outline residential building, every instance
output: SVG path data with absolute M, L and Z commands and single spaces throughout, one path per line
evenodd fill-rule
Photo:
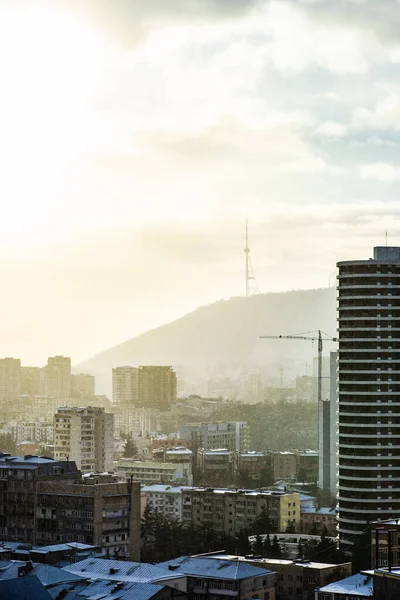
M 114 436 L 113 425 L 113 414 L 104 412 L 104 408 L 96 407 L 60 407 L 54 417 L 54 456 L 56 460 L 62 460 L 69 459 L 75 461 L 79 469 L 85 472 L 92 472 L 113 471 Z
M 209 450 L 224 448 L 230 451 L 245 451 L 249 450 L 251 446 L 250 439 L 250 429 L 247 422 L 216 422 L 210 423 L 190 424 L 182 426 L 179 431 L 179 435 L 182 440 L 192 440 L 197 448 L 202 448 Z
M 0 359 L 0 407 L 2 411 L 2 419 L 5 419 L 11 409 L 19 398 L 21 393 L 21 364 L 20 359 L 10 358 Z
M 8 428 L 17 444 L 27 441 L 40 442 L 47 444 L 53 442 L 54 432 L 54 427 L 52 422 L 50 422 L 43 420 L 27 421 L 13 421 L 9 423 Z
M 139 406 L 146 408 L 155 408 L 161 410 L 167 410 L 176 402 L 177 396 L 177 379 L 176 374 L 171 366 L 139 366 L 138 378 L 139 386 Z
M 158 412 L 154 410 L 142 408 L 137 408 L 124 405 L 120 405 L 114 409 L 115 432 L 119 434 L 124 434 L 146 436 L 158 430 L 159 425 L 158 420 Z
M 120 482 L 116 476 L 105 474 L 90 474 L 77 481 L 49 481 L 41 482 L 38 488 L 37 507 L 35 512 L 36 526 L 36 537 L 35 542 L 44 544 L 58 541 L 69 542 L 77 542 L 99 546 L 109 552 L 115 552 L 119 555 L 139 559 L 140 553 L 140 517 L 141 511 L 140 482 Z
M 41 368 L 39 367 L 21 366 L 21 387 L 20 391 L 21 395 L 33 396 L 40 395 L 44 393 L 43 381 L 43 373 Z
M 47 364 L 43 369 L 44 393 L 47 396 L 51 396 L 61 400 L 71 396 L 71 361 L 70 357 L 58 356 L 54 357 L 49 357 Z
M 291 479 L 295 480 L 297 478 L 298 468 L 298 456 L 296 452 L 283 451 L 285 452 L 273 452 L 272 462 L 273 476 L 274 481 L 282 479 Z
M 190 462 L 179 463 L 147 461 L 136 460 L 132 458 L 121 458 L 117 464 L 117 469 L 120 474 L 125 477 L 132 477 L 138 480 L 143 484 L 150 485 L 156 483 L 176 485 L 174 484 L 192 485 L 192 466 Z
M 301 511 L 301 531 L 305 533 L 316 535 L 321 535 L 325 530 L 327 535 L 332 536 L 336 536 L 337 522 L 337 512 L 335 508 L 322 507 L 318 509 L 314 508 L 315 509 L 310 508 Z
M 271 485 L 273 482 L 272 452 L 259 452 L 249 451 L 247 452 L 241 452 L 237 453 L 236 460 L 237 460 L 236 469 L 239 476 L 243 479 L 248 480 L 250 486 L 250 482 L 254 483 L 256 488 Z
M 298 451 L 297 454 L 298 461 L 297 470 L 297 479 L 303 482 L 313 483 L 317 482 L 318 478 L 319 458 L 319 452 L 317 451 L 307 449 L 307 450 Z
M 92 375 L 84 373 L 78 374 L 71 374 L 71 396 L 75 398 L 88 399 L 93 399 L 95 394 L 95 377 Z
M 37 518 L 39 486 L 43 480 L 47 484 L 51 481 L 66 481 L 79 478 L 80 474 L 74 461 L 58 461 L 48 458 L 27 455 L 23 456 L 16 456 L 0 453 L 0 541 L 22 541 L 30 543 L 36 543 L 37 533 Z
M 400 565 L 400 519 L 391 519 L 375 523 L 372 529 L 371 536 L 371 566 L 377 569 L 384 568 L 390 568 Z
M 338 352 L 330 352 L 329 396 L 323 399 L 319 407 L 319 454 L 320 458 L 319 462 L 318 483 L 319 488 L 335 497 L 337 490 L 337 484 L 336 480 L 337 474 L 337 423 L 338 401 L 337 367 L 338 356 Z
M 238 490 L 223 488 L 197 487 L 183 488 L 182 517 L 182 522 L 200 526 L 206 523 L 211 523 L 216 530 L 231 536 L 239 534 L 243 530 L 248 530 L 258 517 L 264 517 L 267 525 L 267 520 L 272 531 L 285 531 L 289 525 L 293 525 L 297 531 L 300 526 L 300 497 L 298 493 L 289 493 L 270 491 Z
M 227 560 L 206 556 L 185 556 L 161 563 L 158 566 L 182 573 L 187 576 L 187 595 L 189 600 L 197 600 L 202 597 L 220 599 L 233 597 L 242 600 L 249 598 L 258 598 L 264 600 L 275 600 L 275 573 L 262 567 L 256 567 L 246 563 L 233 560 Z
M 185 447 L 176 446 L 178 447 L 163 448 L 159 448 L 154 450 L 152 454 L 155 460 L 159 462 L 182 463 L 192 463 L 193 457 L 193 452 Z
M 364 599 L 371 600 L 372 597 L 377 598 L 374 594 L 374 580 L 371 572 L 361 572 L 341 580 L 326 585 L 317 590 L 314 600 L 360 600 Z M 384 600 L 389 600 L 389 596 L 384 595 Z
M 398 600 L 400 597 L 400 568 L 395 568 L 393 569 L 381 569 L 373 571 L 373 596 L 374 600 Z
M 268 569 L 276 573 L 276 596 L 277 600 L 314 600 L 316 591 L 327 584 L 348 576 L 351 574 L 351 563 L 334 564 L 313 562 L 309 562 L 305 560 L 294 561 L 283 559 L 256 559 L 248 557 L 237 557 L 229 555 L 217 555 L 218 559 L 231 561 L 233 559 Z
M 235 453 L 224 448 L 209 450 L 201 449 L 198 450 L 197 457 L 197 462 L 196 483 L 199 479 L 204 483 L 219 485 L 223 484 L 227 485 L 232 483 L 235 467 Z
M 130 366 L 120 366 L 112 369 L 112 396 L 113 404 L 119 406 L 138 407 L 139 397 L 138 368 Z
M 338 499 L 339 517 L 339 538 L 342 545 L 349 548 L 370 522 L 400 517 L 400 496 L 397 492 L 400 488 L 400 458 L 396 450 L 400 437 L 399 393 L 400 389 L 400 293 L 400 247 L 375 247 L 373 259 L 338 262 L 339 340 L 338 385 L 339 399 L 339 493 Z
M 182 491 L 186 489 L 181 486 L 175 486 L 159 484 L 154 484 L 152 485 L 146 485 L 142 486 L 141 491 L 143 500 L 142 507 L 142 515 L 146 506 L 167 517 L 182 521 L 182 503 L 183 495 Z

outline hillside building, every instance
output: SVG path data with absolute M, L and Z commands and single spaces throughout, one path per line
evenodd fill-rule
M 132 477 L 136 480 L 140 481 L 143 485 L 149 485 L 157 483 L 175 485 L 190 485 L 193 483 L 192 474 L 192 466 L 191 462 L 160 462 L 136 460 L 132 458 L 121 458 L 117 464 L 118 473 L 122 476 L 127 478 Z
M 114 405 L 128 407 L 138 407 L 139 397 L 138 368 L 130 366 L 120 366 L 112 369 L 112 399 Z
M 71 396 L 75 398 L 88 399 L 93 399 L 95 395 L 95 377 L 92 375 L 84 373 L 78 374 L 71 374 Z
M 60 407 L 54 417 L 54 456 L 56 460 L 73 460 L 83 472 L 100 472 L 113 470 L 114 433 L 113 424 L 114 415 L 110 413 L 105 413 L 104 409 L 99 407 Z
M 250 435 L 250 429 L 247 422 L 217 422 L 211 423 L 190 424 L 181 426 L 179 433 L 180 438 L 184 440 L 190 440 L 195 444 L 197 448 L 203 448 L 206 450 L 212 450 L 224 448 L 230 451 L 244 451 L 249 450 L 251 446 Z
M 43 373 L 41 368 L 39 367 L 21 366 L 21 395 L 33 396 L 42 395 L 44 391 Z
M 338 384 L 339 400 L 339 495 L 338 499 L 339 515 L 339 536 L 341 544 L 349 548 L 370 522 L 400 517 L 400 470 L 400 458 L 397 452 L 400 436 L 400 304 L 400 247 L 375 247 L 373 259 L 338 262 L 339 340 Z
M 20 359 L 10 358 L 0 359 L 0 407 L 2 410 L 2 415 L 6 416 L 18 400 L 21 393 L 21 363 Z
M 176 403 L 177 395 L 177 379 L 176 374 L 171 366 L 139 366 L 138 378 L 139 386 L 139 406 L 146 408 L 154 408 L 160 410 L 168 410 L 172 404 Z

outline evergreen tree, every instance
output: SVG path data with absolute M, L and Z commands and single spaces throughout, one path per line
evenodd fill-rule
M 276 535 L 274 535 L 272 544 L 271 549 L 271 558 L 276 558 L 278 559 L 282 558 L 282 550 L 279 543 Z
M 264 547 L 263 540 L 262 536 L 259 534 L 257 534 L 254 542 L 252 547 L 253 551 L 256 555 L 263 555 L 263 551 Z
M 296 533 L 296 531 L 294 523 L 292 521 L 290 522 L 289 522 L 286 528 L 285 533 Z
M 271 545 L 270 536 L 268 532 L 267 534 L 264 538 L 263 551 L 263 556 L 266 558 L 270 558 L 271 556 Z
M 301 537 L 298 544 L 298 558 L 302 559 L 304 555 L 303 545 L 301 539 Z
M 131 436 L 127 436 L 126 439 L 123 456 L 126 458 L 131 458 L 137 456 L 138 452 L 137 447 L 133 440 Z

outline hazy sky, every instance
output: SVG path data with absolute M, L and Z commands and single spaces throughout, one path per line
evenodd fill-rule
M 400 179 L 400 2 L 395 0 L 27 0 L 0 0 L 0 140 L 1 178 L 0 257 L 1 297 L 0 356 L 20 356 L 25 364 L 43 364 L 48 354 L 70 354 L 75 362 L 206 303 L 244 293 L 244 223 L 249 214 L 252 257 L 259 287 L 263 292 L 328 285 L 337 260 L 370 256 L 372 246 L 384 243 L 385 230 L 389 230 L 389 244 L 399 244 Z

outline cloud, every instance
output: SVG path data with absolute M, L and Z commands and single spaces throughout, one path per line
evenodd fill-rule
M 400 165 L 389 164 L 380 162 L 375 163 L 367 165 L 363 165 L 360 169 L 361 176 L 365 179 L 373 179 L 384 182 L 392 182 L 400 180 Z
M 347 126 L 342 123 L 331 121 L 326 121 L 321 123 L 317 126 L 313 132 L 313 135 L 318 136 L 325 136 L 329 138 L 344 138 L 347 134 Z

